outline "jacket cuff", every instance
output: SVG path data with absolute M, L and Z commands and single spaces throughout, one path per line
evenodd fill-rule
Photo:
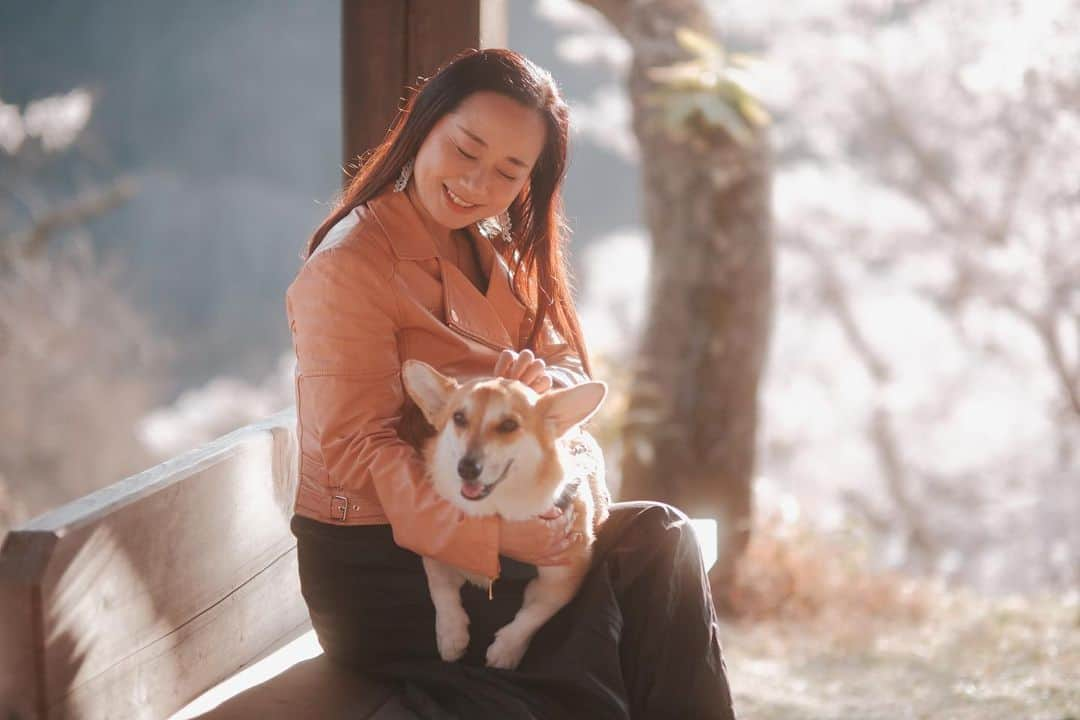
M 551 378 L 553 387 L 561 389 L 570 387 L 587 381 L 587 379 L 581 374 L 560 366 L 546 366 L 546 374 Z
M 499 558 L 499 517 L 494 515 L 479 517 L 467 517 L 466 521 L 471 524 L 476 537 L 466 545 L 465 551 L 447 560 L 452 564 L 460 568 L 493 580 L 501 574 L 501 564 Z
M 431 557 L 471 573 L 492 579 L 500 574 L 499 549 L 499 516 L 471 516 L 449 501 L 439 496 L 425 476 L 423 461 L 413 453 L 412 447 L 401 443 L 404 457 L 397 467 L 392 459 L 385 457 L 391 481 L 385 475 L 379 478 L 376 488 L 392 528 L 395 543 L 420 555 Z
M 456 519 L 457 527 L 453 528 L 453 542 L 441 543 L 425 536 L 435 531 L 430 528 L 411 527 L 406 521 L 390 522 L 395 543 L 420 555 L 427 556 L 456 567 L 466 572 L 492 579 L 498 577 L 501 571 L 499 556 L 499 519 L 496 515 L 479 517 L 468 516 L 461 512 Z

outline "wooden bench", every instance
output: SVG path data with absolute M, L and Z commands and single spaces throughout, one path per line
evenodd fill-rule
M 295 541 L 288 527 L 296 484 L 294 412 L 290 409 L 37 517 L 9 533 L 0 549 L 0 719 L 13 720 L 56 718 L 168 718 L 203 696 L 177 717 L 232 718 L 411 718 L 392 691 L 360 675 L 330 666 L 315 642 L 299 587 Z M 265 668 L 240 684 L 245 672 Z
M 40 720 L 59 718 L 159 718 L 224 720 L 294 718 L 402 720 L 415 717 L 389 688 L 328 663 L 316 642 L 299 588 L 295 541 L 288 527 L 296 485 L 295 413 L 290 409 L 48 512 L 9 532 L 0 551 L 0 720 Z M 715 560 L 715 522 L 696 519 L 695 530 L 703 534 L 707 567 Z

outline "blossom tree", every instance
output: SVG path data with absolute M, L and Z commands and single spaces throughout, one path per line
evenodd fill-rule
M 630 120 L 643 158 L 644 213 L 652 245 L 647 318 L 636 350 L 634 374 L 623 431 L 620 500 L 651 499 L 672 503 L 692 515 L 717 519 L 717 561 L 711 574 L 719 587 L 731 587 L 737 558 L 749 541 L 758 421 L 758 390 L 765 361 L 772 311 L 773 254 L 770 215 L 770 158 L 765 126 L 769 117 L 743 83 L 739 58 L 730 56 L 713 40 L 706 8 L 700 0 L 637 3 L 626 0 L 588 0 L 628 45 L 626 84 L 631 109 Z
M 826 527 L 865 532 L 881 562 L 999 590 L 1080 584 L 1080 527 L 1072 520 L 1080 514 L 1080 187 L 1076 170 L 1080 140 L 1080 47 L 1069 34 L 1080 22 L 1080 6 L 1062 1 L 1012 4 L 951 0 L 825 0 L 813 4 L 770 6 L 744 2 L 709 3 L 710 21 L 724 47 L 761 58 L 746 83 L 772 115 L 777 310 L 764 387 L 758 484 L 766 480 L 799 496 L 803 511 Z M 607 57 L 617 72 L 625 72 L 632 52 L 617 33 L 592 26 L 567 35 L 562 55 L 594 62 Z M 632 102 L 607 90 L 590 102 L 624 110 L 605 113 L 617 127 L 586 126 L 585 133 L 617 148 L 638 131 L 630 122 Z M 646 166 L 657 159 L 641 151 L 633 161 Z M 540 2 L 550 16 L 561 2 Z

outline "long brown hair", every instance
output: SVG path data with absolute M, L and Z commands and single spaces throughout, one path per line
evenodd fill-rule
M 569 233 L 563 212 L 561 188 L 567 166 L 569 111 L 550 73 L 510 49 L 494 48 L 479 50 L 470 48 L 459 53 L 418 86 L 395 118 L 383 142 L 359 158 L 358 169 L 335 204 L 335 208 L 314 233 L 307 244 L 307 255 L 312 254 L 332 227 L 356 207 L 379 194 L 398 177 L 405 162 L 415 156 L 426 137 L 439 119 L 456 108 L 467 96 L 478 91 L 495 91 L 537 111 L 546 123 L 546 140 L 528 181 L 509 207 L 513 242 L 493 244 L 512 270 L 514 288 L 536 314 L 526 345 L 534 351 L 545 320 L 549 315 L 552 326 L 577 352 L 587 373 L 591 376 L 591 369 L 572 295 L 571 276 L 562 250 Z

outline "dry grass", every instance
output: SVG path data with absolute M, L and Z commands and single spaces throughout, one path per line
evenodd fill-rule
M 743 622 L 760 622 L 765 620 L 812 622 L 841 629 L 852 625 L 853 620 L 883 619 L 917 621 L 924 619 L 942 590 L 937 584 L 896 573 L 870 570 L 864 546 L 853 532 L 837 537 L 828 537 L 802 522 L 784 522 L 777 513 L 770 513 L 757 523 L 746 552 L 738 564 L 736 585 L 728 590 L 713 588 L 725 605 L 725 615 Z
M 734 612 L 722 625 L 725 656 L 741 720 L 817 720 L 939 718 L 951 720 L 1063 720 L 1080 718 L 1080 595 L 989 598 L 927 580 L 870 570 L 860 543 L 850 538 L 829 538 L 801 524 L 783 523 L 775 516 L 762 521 L 741 564 L 737 586 L 726 596 Z

